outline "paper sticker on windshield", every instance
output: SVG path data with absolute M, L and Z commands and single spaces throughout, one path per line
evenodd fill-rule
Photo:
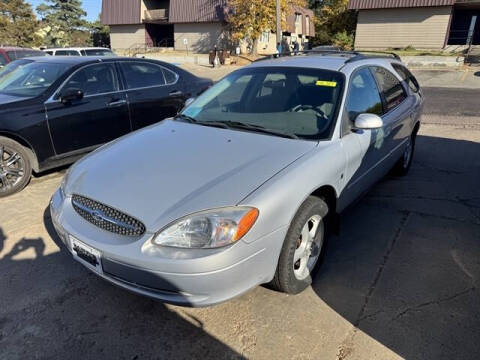
M 323 81 L 319 80 L 317 81 L 316 82 L 316 86 L 332 87 L 336 87 L 337 86 L 337 82 L 331 81 Z

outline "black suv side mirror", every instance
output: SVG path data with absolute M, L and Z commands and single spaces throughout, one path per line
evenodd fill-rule
M 60 99 L 63 104 L 68 104 L 76 100 L 81 100 L 84 96 L 84 94 L 82 90 L 75 88 L 70 88 L 63 90 L 60 95 Z

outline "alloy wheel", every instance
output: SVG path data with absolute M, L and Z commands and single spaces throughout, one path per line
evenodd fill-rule
M 299 238 L 297 242 L 297 246 L 294 254 L 293 265 L 295 277 L 299 280 L 304 280 L 310 275 L 318 260 L 320 255 L 323 243 L 323 234 L 318 234 L 319 225 L 322 219 L 320 215 L 313 215 L 308 220 L 303 227 Z
M 14 188 L 21 183 L 25 175 L 25 164 L 24 160 L 20 154 L 4 145 L 0 145 L 0 192 L 6 192 Z

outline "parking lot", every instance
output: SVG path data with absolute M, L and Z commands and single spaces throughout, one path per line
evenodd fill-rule
M 35 177 L 23 192 L 0 201 L 0 359 L 50 358 L 183 359 L 398 359 L 477 359 L 480 353 L 480 296 L 479 292 L 480 260 L 480 108 L 477 89 L 445 86 L 424 88 L 427 100 L 423 125 L 419 134 L 414 162 L 410 174 L 404 178 L 387 177 L 362 200 L 343 214 L 340 233 L 330 238 L 325 261 L 311 288 L 297 296 L 288 296 L 261 286 L 234 300 L 214 307 L 198 309 L 170 306 L 126 292 L 96 277 L 74 261 L 54 233 L 48 211 L 49 198 L 60 184 L 65 168 Z M 225 69 L 212 71 L 198 66 L 195 70 L 199 75 L 218 78 Z

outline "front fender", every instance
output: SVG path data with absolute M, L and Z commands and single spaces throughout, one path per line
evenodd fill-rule
M 259 218 L 252 231 L 256 232 L 245 241 L 253 241 L 281 227 L 289 226 L 296 213 L 304 201 L 313 193 L 322 186 L 332 186 L 338 198 L 344 186 L 342 176 L 345 170 L 345 156 L 340 141 L 320 143 L 317 148 L 278 173 L 240 203 L 242 205 L 258 207 L 260 213 Z

